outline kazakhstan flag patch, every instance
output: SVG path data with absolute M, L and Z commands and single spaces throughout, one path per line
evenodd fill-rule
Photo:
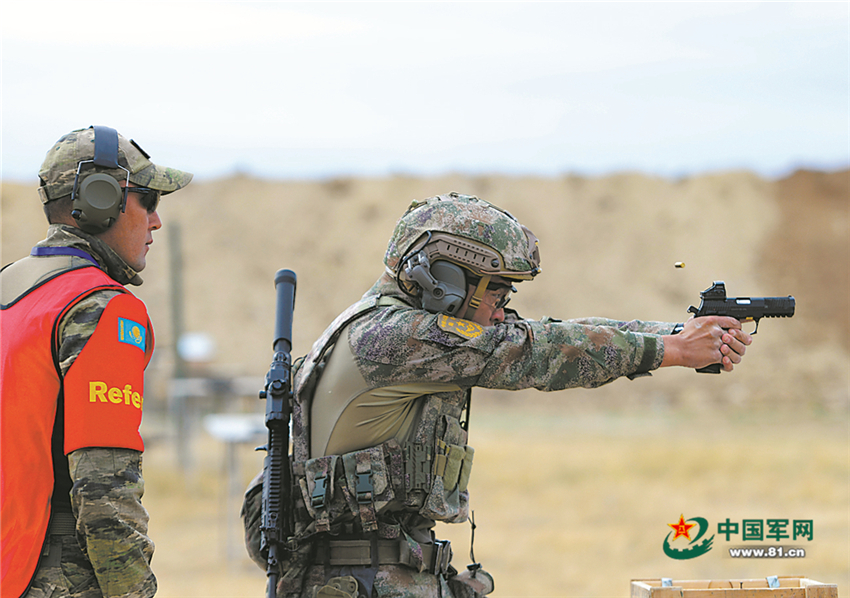
M 122 318 L 118 318 L 118 340 L 120 342 L 132 345 L 138 348 L 144 352 L 146 348 L 146 328 L 138 323 L 128 319 Z

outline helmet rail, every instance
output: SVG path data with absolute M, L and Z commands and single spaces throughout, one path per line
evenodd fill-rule
M 413 202 L 399 220 L 388 246 L 384 261 L 388 271 L 392 274 L 402 291 L 409 295 L 420 297 L 425 289 L 410 274 L 418 269 L 443 263 L 459 267 L 465 273 L 466 283 L 475 288 L 467 297 L 468 307 L 477 309 L 484 294 L 494 277 L 518 282 L 533 279 L 540 271 L 540 257 L 537 237 L 508 212 L 477 197 L 452 193 Z

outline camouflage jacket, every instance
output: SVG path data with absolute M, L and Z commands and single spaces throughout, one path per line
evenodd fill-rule
M 395 296 L 409 305 L 384 308 L 366 315 L 352 323 L 348 341 L 367 381 L 376 386 L 423 380 L 453 383 L 465 388 L 478 387 L 512 390 L 528 388 L 549 391 L 578 387 L 595 388 L 621 377 L 638 375 L 659 368 L 665 351 L 659 335 L 669 334 L 674 329 L 674 323 L 611 320 L 602 318 L 562 320 L 546 317 L 538 321 L 526 319 L 507 309 L 506 322 L 485 328 L 464 320 L 456 320 L 416 309 L 385 274 L 366 295 Z
M 460 522 L 467 518 L 467 484 L 474 451 L 466 445 L 467 433 L 463 413 L 471 387 L 515 390 L 529 388 L 550 391 L 580 386 L 594 388 L 620 377 L 645 374 L 661 365 L 664 347 L 659 335 L 671 332 L 675 324 L 636 321 L 624 322 L 597 318 L 563 321 L 547 318 L 540 321 L 525 320 L 511 311 L 507 321 L 486 328 L 470 321 L 419 310 L 386 274 L 360 301 L 341 314 L 316 343 L 295 374 L 294 387 L 296 398 L 293 413 L 293 463 L 309 518 L 307 527 L 295 531 L 298 536 L 336 529 L 333 523 L 352 519 L 367 532 L 392 519 L 399 523 L 399 512 L 412 513 L 431 521 Z M 368 510 L 356 496 L 367 472 L 373 486 Z M 414 470 L 426 473 L 421 480 L 415 480 Z M 338 485 L 333 479 L 344 470 Z
M 659 335 L 670 333 L 676 324 L 638 321 L 624 322 L 598 318 L 563 321 L 547 318 L 538 321 L 526 320 L 511 311 L 506 322 L 489 327 L 419 309 L 414 300 L 402 293 L 390 277 L 385 274 L 361 300 L 344 311 L 326 330 L 295 370 L 292 424 L 295 524 L 294 537 L 302 546 L 281 565 L 283 594 L 297 593 L 310 565 L 309 539 L 318 534 L 337 535 L 375 533 L 381 538 L 398 539 L 411 555 L 421 555 L 422 529 L 429 529 L 435 521 L 454 523 L 465 521 L 468 513 L 468 483 L 474 452 L 467 444 L 464 411 L 472 386 L 514 390 L 528 388 L 550 391 L 574 387 L 596 387 L 620 377 L 644 374 L 660 366 L 664 348 Z M 248 487 L 242 512 L 249 555 L 263 568 L 266 563 L 259 549 L 262 474 Z M 328 399 L 343 385 L 342 404 L 352 398 L 344 408 Z M 342 427 L 343 440 L 333 438 Z
M 72 510 L 76 520 L 76 538 L 83 552 L 90 562 L 97 585 L 104 596 L 154 596 L 157 587 L 155 577 L 150 567 L 154 544 L 147 535 L 148 514 L 141 502 L 144 489 L 141 453 L 130 449 L 108 448 L 81 448 L 67 455 L 72 486 L 70 497 Z M 93 333 L 106 306 L 119 291 L 103 290 L 90 295 L 75 305 L 59 324 L 59 362 L 62 375 L 66 374 Z M 143 283 L 141 278 L 107 245 L 99 239 L 74 227 L 63 225 L 51 225 L 46 239 L 38 243 L 35 247 L 70 247 L 87 252 L 111 278 L 122 285 Z

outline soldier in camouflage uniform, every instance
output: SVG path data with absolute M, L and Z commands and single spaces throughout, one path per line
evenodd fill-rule
M 385 256 L 386 271 L 366 294 L 332 323 L 295 370 L 293 417 L 294 532 L 277 590 L 278 597 L 477 597 L 493 591 L 493 579 L 475 563 L 459 574 L 450 562 L 451 546 L 433 537 L 434 522 L 466 522 L 469 510 L 468 482 L 475 451 L 466 444 L 471 387 L 554 390 L 576 387 L 596 387 L 623 376 L 634 378 L 664 366 L 702 367 L 719 361 L 728 372 L 740 361 L 751 339 L 733 318 L 707 317 L 681 324 L 644 321 L 524 319 L 506 306 L 515 284 L 532 279 L 541 271 L 537 238 L 511 215 L 478 198 L 454 193 L 414 202 L 398 222 Z M 259 546 L 262 475 L 247 490 L 242 512 L 249 555 L 265 569 Z
M 160 196 L 187 186 L 193 175 L 154 164 L 136 143 L 103 126 L 66 134 L 49 150 L 39 173 L 39 192 L 49 224 L 47 238 L 36 245 L 31 254 L 0 271 L 2 338 L 0 342 L 2 393 L 0 400 L 0 470 L 2 477 L 2 583 L 4 596 L 97 598 L 154 596 L 157 586 L 150 564 L 155 545 L 147 535 L 148 515 L 141 503 L 144 487 L 142 475 L 142 442 L 138 432 L 143 402 L 143 372 L 153 350 L 153 332 L 143 303 L 132 295 L 123 285 L 139 285 L 153 231 L 163 225 L 156 210 Z M 113 201 L 111 217 L 101 223 L 87 220 L 107 194 Z

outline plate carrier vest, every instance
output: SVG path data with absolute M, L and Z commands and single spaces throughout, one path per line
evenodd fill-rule
M 310 409 L 314 393 L 323 368 L 332 356 L 334 346 L 352 322 L 376 309 L 410 309 L 408 305 L 395 298 L 370 295 L 345 310 L 327 329 L 297 367 L 294 376 L 294 401 L 292 418 L 295 539 L 302 540 L 323 532 L 334 536 L 376 534 L 381 538 L 396 539 L 408 536 L 410 530 L 432 527 L 434 521 L 458 523 L 467 521 L 469 509 L 467 488 L 474 450 L 466 445 L 467 432 L 461 420 L 470 392 L 452 384 L 415 384 L 421 406 L 408 439 L 403 442 L 391 437 L 380 444 L 340 455 L 311 456 L 310 451 Z M 369 388 L 364 380 L 363 392 L 380 398 L 382 389 Z M 347 359 L 350 367 L 356 367 L 356 362 Z

